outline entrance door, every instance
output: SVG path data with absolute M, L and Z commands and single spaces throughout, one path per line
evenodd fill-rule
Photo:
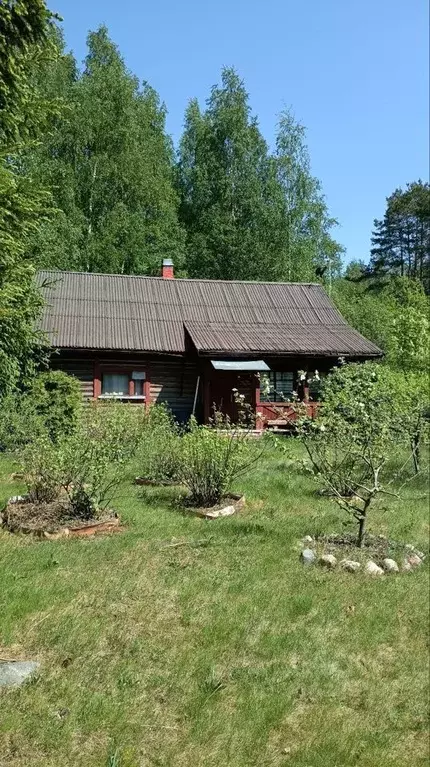
M 232 423 L 236 423 L 240 420 L 239 415 L 249 416 L 250 410 L 253 417 L 255 413 L 255 376 L 251 373 L 241 373 L 226 371 L 213 371 L 210 384 L 211 396 L 210 404 L 212 417 L 214 408 L 230 418 Z M 238 395 L 244 395 L 243 403 L 249 407 L 242 407 L 238 401 Z

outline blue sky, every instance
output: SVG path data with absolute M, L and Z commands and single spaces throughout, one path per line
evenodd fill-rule
M 156 2 L 134 0 L 49 0 L 49 7 L 62 15 L 66 42 L 80 62 L 84 57 L 86 32 L 105 22 L 131 71 L 141 79 L 149 80 L 168 107 L 167 128 L 176 143 L 181 133 L 185 106 L 192 96 L 204 102 L 212 84 L 219 81 L 221 66 L 234 65 L 245 82 L 253 111 L 258 116 L 261 129 L 268 143 L 273 143 L 278 113 L 287 105 L 306 127 L 313 172 L 321 180 L 331 214 L 339 220 L 336 237 L 347 249 L 347 259 L 367 259 L 373 220 L 383 214 L 386 196 L 409 181 L 429 178 L 429 81 L 428 0 L 255 0 L 160 0 Z

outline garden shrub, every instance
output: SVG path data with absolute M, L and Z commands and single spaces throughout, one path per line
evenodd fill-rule
M 101 403 L 95 402 L 81 409 L 73 432 L 58 437 L 58 441 L 54 445 L 46 434 L 37 438 L 22 451 L 22 460 L 25 480 L 30 497 L 37 501 L 50 500 L 61 495 L 68 499 L 75 516 L 82 519 L 94 518 L 108 507 L 122 482 L 126 467 L 137 451 L 142 434 L 145 414 L 142 408 L 120 403 Z
M 152 405 L 145 419 L 139 458 L 140 475 L 146 479 L 160 483 L 177 481 L 179 476 L 181 448 L 179 427 L 172 414 L 165 405 Z
M 20 449 L 26 444 L 44 432 L 44 424 L 42 419 L 36 412 L 33 400 L 28 393 L 13 392 L 3 397 L 0 403 L 0 451 L 12 451 Z
M 306 448 L 314 476 L 334 497 L 342 508 L 349 512 L 358 524 L 358 546 L 363 544 L 367 515 L 370 506 L 381 493 L 396 495 L 393 489 L 393 483 L 406 478 L 413 461 L 417 470 L 417 452 L 425 411 L 425 390 L 421 390 L 422 381 L 400 373 L 396 373 L 383 366 L 374 363 L 358 364 L 343 365 L 328 375 L 323 384 L 322 404 L 317 420 L 313 421 L 304 416 L 299 423 L 299 435 Z M 391 458 L 405 446 L 412 448 L 408 458 L 400 468 L 395 468 Z
M 79 414 L 82 407 L 82 395 L 79 382 L 75 377 L 68 375 L 62 371 L 47 371 L 36 376 L 27 395 L 32 402 L 36 415 L 40 417 L 51 439 L 55 442 L 63 435 L 69 434 L 76 428 L 79 418 Z
M 94 402 L 85 408 L 77 429 L 64 442 L 66 470 L 69 466 L 69 475 L 65 484 L 72 506 L 76 514 L 82 516 L 94 516 L 108 507 L 122 482 L 127 465 L 138 452 L 144 429 L 145 410 L 132 404 L 109 402 Z
M 48 503 L 60 498 L 64 477 L 63 454 L 53 443 L 49 437 L 45 435 L 39 435 L 25 446 L 21 455 L 24 477 L 24 481 L 27 487 L 27 495 L 29 500 L 34 503 Z
M 229 423 L 228 419 L 223 419 L 219 414 L 215 414 L 214 426 L 208 426 L 198 425 L 193 417 L 190 422 L 189 431 L 182 436 L 181 447 L 181 460 L 180 475 L 181 481 L 188 489 L 190 493 L 189 503 L 194 506 L 208 507 L 219 503 L 224 495 L 231 489 L 231 484 L 235 478 L 247 472 L 260 456 L 261 451 L 257 452 L 255 446 L 249 438 L 247 432 L 236 428 Z

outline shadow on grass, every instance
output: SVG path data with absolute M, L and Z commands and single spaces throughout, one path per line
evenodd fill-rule
M 234 537 L 239 538 L 239 537 L 256 535 L 260 537 L 270 537 L 274 534 L 269 528 L 257 522 L 256 523 L 243 520 L 236 519 L 235 524 L 231 524 L 227 527 L 220 528 L 220 533 L 226 537 Z
M 155 486 L 150 487 L 142 486 L 137 494 L 137 498 L 148 505 L 159 505 L 164 507 L 169 510 L 173 508 L 177 509 L 182 499 L 186 494 L 185 489 L 178 486 Z

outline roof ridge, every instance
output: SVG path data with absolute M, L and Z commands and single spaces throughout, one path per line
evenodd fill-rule
M 168 282 L 172 284 L 180 282 L 198 282 L 224 284 L 243 284 L 247 285 L 251 284 L 264 285 L 288 285 L 324 287 L 321 283 L 315 282 L 297 282 L 275 281 L 241 280 L 227 280 L 204 278 L 186 278 L 176 277 L 172 279 L 167 279 L 161 276 L 130 274 L 107 273 L 64 270 L 40 269 L 36 274 L 69 275 L 77 275 L 128 278 L 150 280 L 154 280 Z

